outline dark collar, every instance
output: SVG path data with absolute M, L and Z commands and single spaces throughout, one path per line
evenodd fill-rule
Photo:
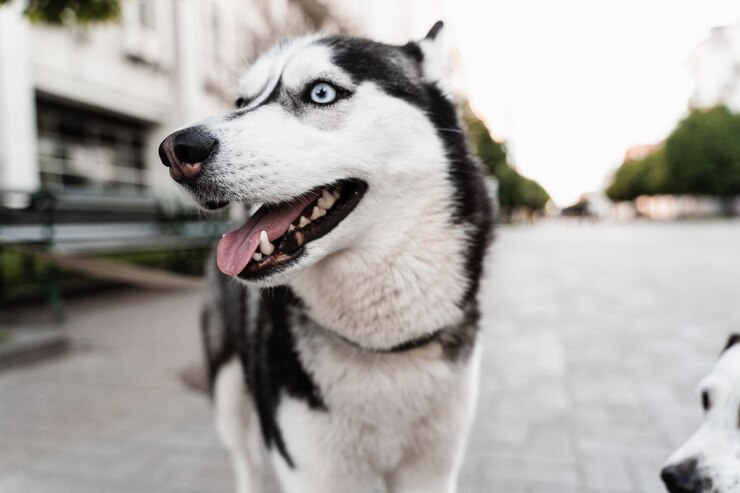
M 334 333 L 339 339 L 357 349 L 367 352 L 385 354 L 406 352 L 423 347 L 437 340 L 445 329 L 444 327 L 433 332 L 408 340 L 396 345 L 386 348 L 369 348 L 361 345 L 343 336 Z

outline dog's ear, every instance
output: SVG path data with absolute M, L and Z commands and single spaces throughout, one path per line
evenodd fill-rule
M 449 55 L 445 41 L 445 29 L 443 21 L 437 21 L 423 39 L 417 42 L 422 54 L 421 66 L 424 78 L 432 82 L 442 82 L 446 80 L 448 76 L 448 59 Z
M 736 333 L 732 334 L 731 334 L 723 350 L 722 349 L 722 354 L 735 345 L 739 343 L 740 343 L 740 334 Z

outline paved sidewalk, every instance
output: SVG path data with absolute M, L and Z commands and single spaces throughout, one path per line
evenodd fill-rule
M 485 359 L 478 416 L 462 480 L 462 492 L 550 493 L 571 492 L 659 493 L 663 491 L 657 471 L 670 452 L 696 430 L 701 420 L 699 399 L 693 391 L 701 378 L 709 371 L 731 330 L 740 331 L 740 221 L 701 223 L 598 225 L 586 223 L 561 223 L 503 229 L 498 236 L 485 295 Z
M 663 460 L 700 422 L 699 404 L 692 390 L 712 364 L 729 330 L 740 330 L 740 222 L 713 222 L 701 224 L 654 224 L 604 225 L 557 223 L 528 227 L 505 227 L 499 231 L 483 295 L 485 356 L 479 411 L 461 479 L 461 492 L 552 493 L 656 493 L 662 491 L 656 475 Z M 198 293 L 160 294 L 126 291 L 91 297 L 69 304 L 69 320 L 74 349 L 65 356 L 31 366 L 0 372 L 0 493 L 43 492 L 229 492 L 232 486 L 228 459 L 215 440 L 208 400 L 182 386 L 178 372 L 200 359 L 197 329 Z
M 116 291 L 70 303 L 68 312 L 73 348 L 67 355 L 39 364 L 0 372 L 0 493 L 55 492 L 85 493 L 132 492 L 231 492 L 231 475 L 227 457 L 218 444 L 211 424 L 210 405 L 206 397 L 188 389 L 182 384 L 179 373 L 186 367 L 201 359 L 197 326 L 200 297 L 198 293 L 167 294 L 131 291 Z

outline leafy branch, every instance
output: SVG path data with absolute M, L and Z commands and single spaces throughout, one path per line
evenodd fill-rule
M 23 11 L 25 16 L 32 21 L 54 25 L 87 24 L 117 20 L 120 16 L 121 9 L 120 0 L 24 0 L 26 5 Z M 22 0 L 0 0 L 0 7 L 15 1 Z

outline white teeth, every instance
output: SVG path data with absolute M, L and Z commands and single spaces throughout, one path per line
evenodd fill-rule
M 311 221 L 311 220 L 305 217 L 306 216 L 301 216 L 299 222 L 299 227 L 304 227 L 312 222 Z
M 336 198 L 329 191 L 325 189 L 322 193 L 322 197 L 319 198 L 317 202 L 318 206 L 326 210 L 331 209 L 335 202 L 336 202 Z
M 266 231 L 263 230 L 260 235 L 260 244 L 259 248 L 261 253 L 265 255 L 269 255 L 273 253 L 275 249 L 274 245 L 269 241 Z
M 288 228 L 288 232 L 292 232 L 296 229 L 294 225 L 292 224 L 290 224 Z
M 332 190 L 331 193 L 335 200 L 339 199 L 340 195 L 340 192 L 336 190 Z
M 317 206 L 314 206 L 311 217 L 311 220 L 315 220 L 325 215 L 326 211 L 322 208 Z
M 255 252 L 252 258 L 253 260 L 258 262 L 262 260 L 262 254 L 259 252 Z

